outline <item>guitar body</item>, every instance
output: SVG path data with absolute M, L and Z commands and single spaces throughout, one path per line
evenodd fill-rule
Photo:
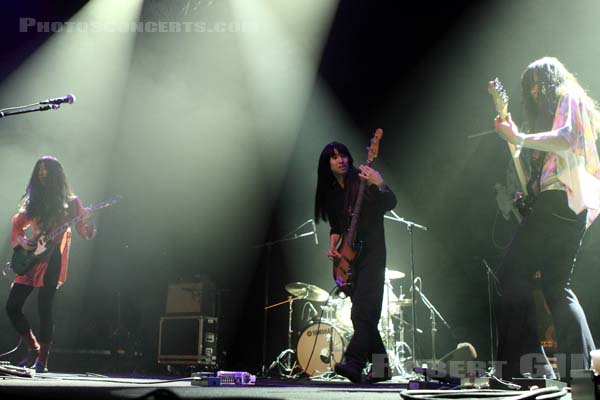
M 515 206 L 522 218 L 528 215 L 532 211 L 533 205 L 535 201 L 535 197 L 531 194 L 526 196 L 521 194 L 513 201 Z
M 354 264 L 358 258 L 362 247 L 360 242 L 354 245 L 348 244 L 345 236 L 342 240 L 341 244 L 337 250 L 341 254 L 341 258 L 336 259 L 333 264 L 333 278 L 340 291 L 347 296 L 351 296 L 353 289 L 353 280 Z
M 14 250 L 11 260 L 11 268 L 15 274 L 19 275 L 23 275 L 27 273 L 32 267 L 43 260 L 48 253 L 48 250 L 38 255 L 35 254 L 35 251 L 29 251 L 18 245 Z
M 79 214 L 55 228 L 49 234 L 43 233 L 35 240 L 36 246 L 34 250 L 29 251 L 20 246 L 14 248 L 11 260 L 11 269 L 18 275 L 24 275 L 35 265 L 48 259 L 54 250 L 58 248 L 60 239 L 70 226 L 84 219 L 87 216 L 84 214 Z M 108 207 L 118 202 L 121 197 L 116 196 L 106 201 L 95 204 L 90 207 L 91 212 Z

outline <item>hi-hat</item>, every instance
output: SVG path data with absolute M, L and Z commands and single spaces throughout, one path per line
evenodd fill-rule
M 385 274 L 385 278 L 388 279 L 400 279 L 406 276 L 405 275 L 403 272 L 402 272 L 395 270 L 393 270 L 386 268 Z
M 322 289 L 317 286 L 301 282 L 296 282 L 292 283 L 285 284 L 285 290 L 293 296 L 299 296 L 311 301 L 322 302 L 327 300 L 329 296 L 328 292 Z

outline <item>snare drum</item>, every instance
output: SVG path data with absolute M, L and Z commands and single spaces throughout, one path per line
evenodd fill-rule
M 302 332 L 297 343 L 296 353 L 297 359 L 300 366 L 305 373 L 311 376 L 316 374 L 320 374 L 329 370 L 333 370 L 336 362 L 341 362 L 344 350 L 344 339 L 338 330 L 330 324 L 323 322 L 317 322 L 307 326 Z

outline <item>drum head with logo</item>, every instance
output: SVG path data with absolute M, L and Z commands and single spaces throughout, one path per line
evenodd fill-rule
M 303 330 L 297 343 L 296 354 L 298 362 L 303 371 L 310 376 L 320 374 L 329 370 L 333 370 L 336 362 L 341 362 L 344 349 L 344 341 L 338 330 L 331 325 L 323 322 L 319 323 L 317 322 L 308 326 Z

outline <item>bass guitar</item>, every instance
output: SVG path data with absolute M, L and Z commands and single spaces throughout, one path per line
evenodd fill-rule
M 354 206 L 352 212 L 352 218 L 348 229 L 343 235 L 339 246 L 337 250 L 341 256 L 335 259 L 333 263 L 333 277 L 335 282 L 338 287 L 338 291 L 343 293 L 347 296 L 352 295 L 353 285 L 352 276 L 355 262 L 362 249 L 362 243 L 357 240 L 357 228 L 364 195 L 367 185 L 366 181 L 361 179 L 360 184 Z M 379 142 L 383 134 L 382 129 L 377 129 L 372 139 L 368 148 L 368 152 L 366 165 L 370 166 L 378 154 L 379 146 Z
M 92 214 L 79 214 L 60 225 L 54 228 L 49 232 L 41 232 L 36 239 L 31 242 L 35 243 L 35 248 L 31 250 L 26 250 L 20 245 L 15 247 L 13 253 L 10 263 L 11 269 L 18 275 L 25 275 L 33 266 L 50 258 L 51 255 L 58 245 L 56 242 L 67 230 L 70 226 L 79 222 Z M 103 202 L 97 203 L 90 206 L 90 212 L 92 213 L 99 209 L 106 208 L 117 203 L 120 199 L 120 195 L 109 199 Z
M 514 144 L 507 142 L 510 151 L 522 192 L 515 197 L 514 203 L 522 217 L 530 211 L 534 201 L 535 201 L 533 194 L 528 193 L 526 174 L 520 157 L 521 148 L 514 145 Z M 489 81 L 487 85 L 488 93 L 492 96 L 496 112 L 502 121 L 506 121 L 508 113 L 508 102 L 509 98 L 502 84 L 497 77 L 493 81 Z

